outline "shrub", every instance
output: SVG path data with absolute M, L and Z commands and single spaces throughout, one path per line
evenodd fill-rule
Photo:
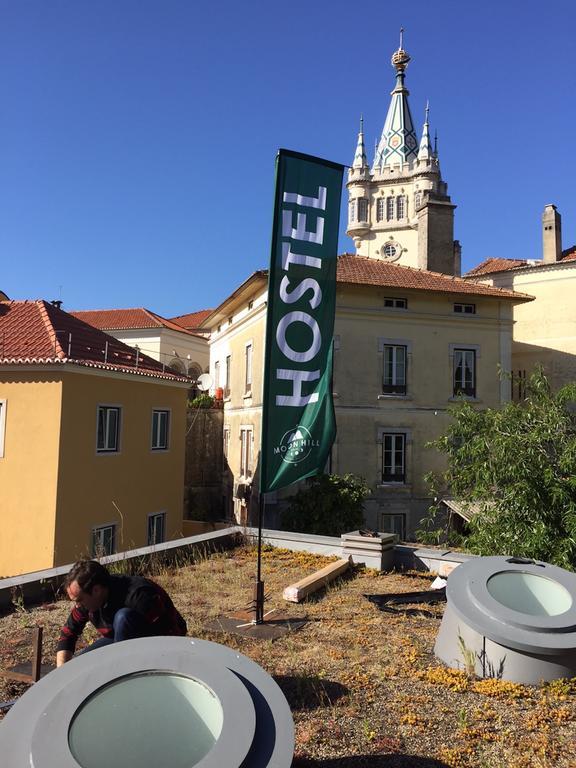
M 282 524 L 284 529 L 298 532 L 334 536 L 360 528 L 363 523 L 363 501 L 371 491 L 362 478 L 349 474 L 343 476 L 323 474 L 309 479 L 306 486 L 289 499 L 290 505 L 282 514 Z

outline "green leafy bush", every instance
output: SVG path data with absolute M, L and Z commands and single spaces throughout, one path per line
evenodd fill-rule
M 363 525 L 363 501 L 371 491 L 362 478 L 349 474 L 343 476 L 323 474 L 309 479 L 306 486 L 289 499 L 290 505 L 282 514 L 282 525 L 285 530 L 322 535 L 339 536 L 343 533 L 358 529 Z
M 189 407 L 194 408 L 211 408 L 214 403 L 214 397 L 206 393 L 202 393 L 190 401 L 189 402 Z
M 576 384 L 569 384 L 554 394 L 543 372 L 539 369 L 528 380 L 526 398 L 520 403 L 509 403 L 499 410 L 490 409 L 478 410 L 465 401 L 452 411 L 453 421 L 446 434 L 430 445 L 447 455 L 448 467 L 445 473 L 430 477 L 432 493 L 438 498 L 447 493 L 470 506 L 473 511 L 466 543 L 470 551 L 483 555 L 503 554 L 547 561 L 564 568 L 575 569 L 576 562 Z

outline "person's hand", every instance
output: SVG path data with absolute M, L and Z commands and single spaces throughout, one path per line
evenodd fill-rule
M 56 668 L 60 667 L 72 658 L 73 655 L 72 652 L 66 650 L 62 650 L 57 652 L 56 657 Z

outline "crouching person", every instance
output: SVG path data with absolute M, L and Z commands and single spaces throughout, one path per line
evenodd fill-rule
M 85 560 L 76 562 L 67 575 L 64 585 L 69 598 L 75 605 L 62 629 L 57 647 L 56 666 L 61 666 L 73 657 L 77 641 L 89 620 L 102 636 L 81 652 L 83 653 L 113 643 L 135 638 L 154 636 L 184 636 L 187 630 L 186 622 L 174 606 L 169 596 L 159 585 L 148 579 L 137 576 L 113 575 L 97 561 Z

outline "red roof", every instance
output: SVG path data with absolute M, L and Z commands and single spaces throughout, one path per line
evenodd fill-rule
M 171 321 L 191 331 L 199 328 L 201 324 L 213 311 L 212 309 L 207 309 L 170 318 Z
M 549 267 L 555 264 L 576 261 L 576 246 L 572 246 L 571 248 L 564 250 L 558 262 L 545 262 L 541 260 L 512 259 L 504 258 L 488 258 L 466 273 L 465 277 L 471 277 L 522 268 L 529 268 L 545 266 Z
M 163 369 L 162 364 L 146 355 L 137 354 L 136 350 L 43 300 L 35 301 L 12 301 L 0 303 L 0 364 L 44 364 L 67 363 L 178 381 L 188 381 L 187 377 Z
M 133 308 L 129 309 L 93 310 L 75 311 L 68 313 L 100 330 L 116 330 L 137 329 L 156 328 L 163 327 L 180 332 L 191 333 L 186 328 L 145 308 Z
M 426 270 L 422 270 L 376 259 L 372 259 L 349 254 L 345 254 L 338 257 L 337 279 L 339 283 L 357 284 L 379 286 L 394 288 L 422 290 L 454 294 L 463 294 L 528 301 L 534 298 L 526 294 L 475 283 L 464 279 Z

